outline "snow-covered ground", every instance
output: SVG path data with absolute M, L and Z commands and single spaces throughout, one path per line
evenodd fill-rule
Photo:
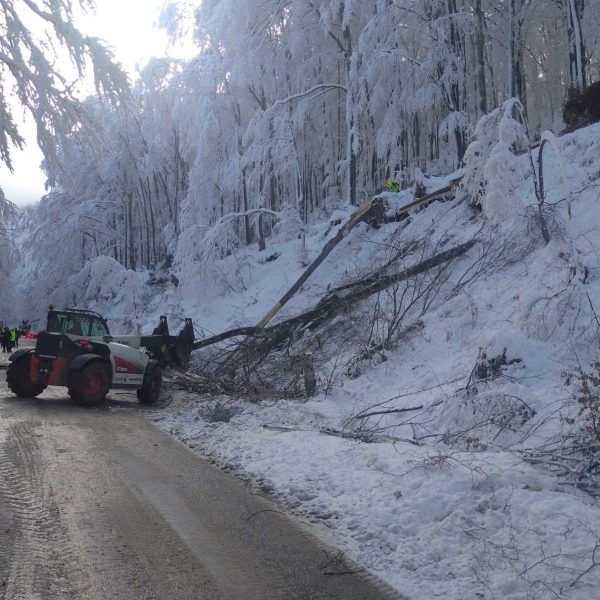
M 464 201 L 435 202 L 409 219 L 374 229 L 362 224 L 336 249 L 277 319 L 293 316 L 315 305 L 325 291 L 385 263 L 393 250 L 426 238 L 429 248 L 417 247 L 399 259 L 398 270 L 473 238 L 478 242 L 449 268 L 439 282 L 431 282 L 432 298 L 423 314 L 413 314 L 413 321 L 391 350 L 383 349 L 364 361 L 330 327 L 318 344 L 336 348 L 317 368 L 318 393 L 310 399 L 265 399 L 253 403 L 238 397 L 170 391 L 171 402 L 153 414 L 154 421 L 192 448 L 266 491 L 314 522 L 315 531 L 410 599 L 490 599 L 563 598 L 587 600 L 600 597 L 600 505 L 571 478 L 555 476 L 549 469 L 565 462 L 560 454 L 561 440 L 572 439 L 588 425 L 575 396 L 580 382 L 573 373 L 598 359 L 600 332 L 600 123 L 560 139 L 545 150 L 545 182 L 549 205 L 544 208 L 552 239 L 545 245 L 536 218 L 536 203 L 531 176 L 512 190 L 501 170 L 489 176 L 504 207 L 477 213 Z M 180 267 L 178 288 L 167 282 L 148 286 L 146 308 L 130 300 L 124 309 L 123 289 L 133 285 L 121 276 L 113 279 L 105 265 L 97 264 L 98 273 L 87 272 L 80 284 L 95 287 L 88 306 L 148 331 L 158 314 L 193 317 L 200 338 L 239 325 L 254 325 L 302 273 L 300 241 L 287 233 L 269 241 L 267 251 L 243 250 L 222 260 L 209 275 L 193 261 Z M 339 226 L 329 227 L 336 218 L 348 218 L 349 209 L 310 227 L 305 244 L 311 261 Z M 528 169 L 528 157 L 523 155 L 511 169 Z M 404 193 L 394 198 L 400 205 L 412 198 Z M 381 303 L 389 309 L 391 298 L 382 294 Z
M 409 225 L 400 225 L 404 241 L 424 235 L 453 238 L 450 247 L 475 235 L 481 242 L 451 268 L 455 281 L 479 255 L 495 254 L 488 270 L 463 291 L 434 307 L 422 317 L 423 328 L 377 364 L 362 365 L 359 377 L 335 377 L 332 385 L 309 400 L 268 400 L 255 404 L 228 397 L 198 397 L 179 393 L 168 408 L 154 415 L 157 423 L 190 446 L 266 490 L 315 522 L 317 533 L 348 551 L 350 556 L 410 598 L 581 598 L 600 598 L 600 509 L 596 500 L 538 465 L 523 461 L 522 452 L 552 444 L 569 428 L 568 418 L 579 411 L 572 399 L 578 381 L 564 376 L 598 358 L 598 339 L 600 223 L 600 124 L 560 139 L 560 162 L 551 146 L 545 148 L 545 172 L 551 242 L 545 246 L 531 216 L 535 203 L 531 177 L 524 181 L 515 196 L 515 213 L 493 227 L 486 225 L 463 203 L 437 203 L 414 215 Z M 271 247 L 266 253 L 279 253 L 277 260 L 260 265 L 258 253 L 247 252 L 237 263 L 244 268 L 244 289 L 211 298 L 194 315 L 198 323 L 212 331 L 256 322 L 301 272 L 296 263 L 296 242 Z M 328 260 L 284 313 L 290 316 L 312 305 L 328 283 L 335 285 L 372 262 L 375 249 L 398 224 L 375 230 L 362 226 Z M 507 351 L 500 376 L 473 383 L 473 370 L 484 351 L 489 359 Z M 371 443 L 344 438 L 331 433 L 360 431 L 360 426 L 378 429 Z M 323 226 L 317 226 L 307 241 L 313 259 L 323 244 Z M 416 410 L 359 419 L 357 414 L 420 407 Z M 190 292 L 186 295 L 188 312 L 197 307 Z M 321 371 L 320 391 L 327 387 Z

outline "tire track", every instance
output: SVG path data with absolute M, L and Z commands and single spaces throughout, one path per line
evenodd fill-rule
M 8 600 L 35 600 L 45 598 L 70 599 L 84 598 L 85 581 L 78 557 L 61 521 L 60 511 L 53 497 L 54 492 L 45 479 L 43 471 L 44 460 L 36 441 L 33 429 L 36 425 L 29 422 L 16 422 L 6 428 L 6 437 L 0 444 L 0 495 L 11 514 L 13 541 L 10 564 L 6 585 L 1 588 L 2 596 Z

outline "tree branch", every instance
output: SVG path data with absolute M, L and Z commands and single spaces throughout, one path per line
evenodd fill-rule
M 305 97 L 318 90 L 322 90 L 327 91 L 334 89 L 343 90 L 346 94 L 348 90 L 344 85 L 336 84 L 318 84 L 305 91 L 293 94 L 285 98 L 276 101 L 271 105 L 271 109 L 272 108 L 279 105 L 285 104 L 294 100 L 299 99 Z

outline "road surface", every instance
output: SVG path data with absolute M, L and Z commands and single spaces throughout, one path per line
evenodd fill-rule
M 395 596 L 312 537 L 304 525 L 285 515 L 285 510 L 247 488 L 243 483 L 207 463 L 152 424 L 132 394 L 112 393 L 106 406 L 90 410 L 70 403 L 65 388 L 50 388 L 37 400 L 16 399 L 6 387 L 4 371 L 0 369 L 0 600 L 63 599 L 249 599 L 377 599 Z

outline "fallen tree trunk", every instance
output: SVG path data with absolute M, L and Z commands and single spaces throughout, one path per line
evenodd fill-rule
M 475 244 L 475 239 L 438 254 L 398 273 L 386 276 L 371 276 L 339 288 L 331 293 L 313 309 L 299 315 L 267 328 L 256 326 L 235 328 L 193 343 L 192 350 L 203 348 L 234 337 L 240 337 L 263 338 L 267 344 L 271 344 L 275 341 L 290 335 L 296 329 L 307 326 L 311 329 L 334 317 L 356 303 L 394 284 L 410 278 L 451 260 L 465 253 Z M 343 290 L 346 294 L 340 295 L 335 292 Z
M 197 341 L 192 344 L 192 350 L 195 350 L 212 345 L 230 338 L 243 336 L 246 337 L 257 337 L 263 335 L 267 335 L 266 333 L 268 330 L 262 327 L 257 327 L 249 326 L 247 327 L 241 327 L 226 331 L 214 336 Z
M 265 327 L 280 310 L 295 294 L 333 250 L 342 239 L 357 225 L 364 220 L 365 216 L 373 209 L 373 200 L 369 200 L 354 211 L 349 219 L 338 231 L 335 236 L 326 243 L 318 257 L 310 264 L 304 272 L 292 286 L 284 295 L 265 315 L 258 323 L 256 327 Z
M 323 300 L 313 309 L 258 332 L 263 341 L 249 346 L 246 342 L 231 354 L 237 358 L 238 350 L 243 350 L 252 355 L 252 361 L 261 361 L 271 352 L 278 348 L 293 336 L 296 331 L 303 329 L 313 330 L 327 321 L 342 313 L 362 300 L 391 286 L 432 269 L 464 254 L 476 243 L 475 239 L 448 250 L 437 254 L 428 259 L 398 273 L 386 276 L 368 277 L 355 283 L 351 292 L 342 296 L 336 295 L 329 296 Z M 233 361 L 231 356 L 222 366 L 231 369 Z
M 273 331 L 290 329 L 308 325 L 309 329 L 313 329 L 325 321 L 330 319 L 362 300 L 389 287 L 394 284 L 405 280 L 427 271 L 439 265 L 447 262 L 465 253 L 475 244 L 475 240 L 471 240 L 447 251 L 437 254 L 432 257 L 398 273 L 385 276 L 368 277 L 354 283 L 352 292 L 341 295 L 332 294 L 322 301 L 312 310 L 274 326 L 268 329 Z
M 389 218 L 385 213 L 386 209 L 384 201 L 381 197 L 376 196 L 363 204 L 354 211 L 346 223 L 342 225 L 334 237 L 327 242 L 316 259 L 312 262 L 298 279 L 282 297 L 263 317 L 257 324 L 257 327 L 265 327 L 281 309 L 297 292 L 339 243 L 343 239 L 360 223 L 364 221 L 377 225 L 397 221 L 403 217 L 412 209 L 423 206 L 448 193 L 453 193 L 461 178 L 457 178 L 449 185 L 439 189 L 421 198 L 416 199 L 400 208 Z

